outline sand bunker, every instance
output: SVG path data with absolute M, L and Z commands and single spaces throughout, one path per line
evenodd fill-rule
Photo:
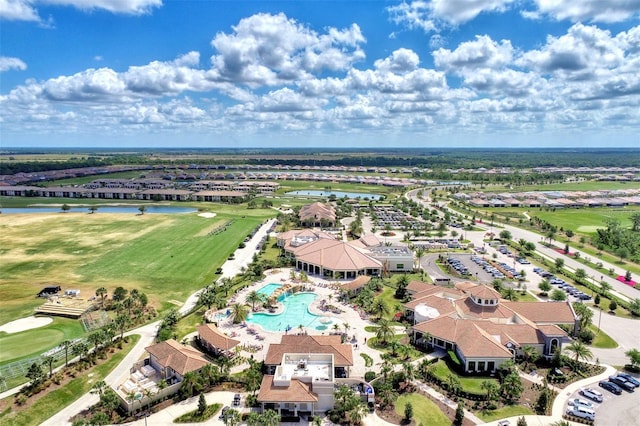
M 212 218 L 216 216 L 216 213 L 204 212 L 206 213 L 199 213 L 198 216 L 206 218 Z
M 0 327 L 0 332 L 5 332 L 10 334 L 41 327 L 45 326 L 51 323 L 53 319 L 49 317 L 36 317 L 32 316 L 12 321 L 1 326 Z

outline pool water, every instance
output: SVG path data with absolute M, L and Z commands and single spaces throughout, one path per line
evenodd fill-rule
M 281 284 L 274 283 L 270 283 L 262 287 L 258 290 L 257 291 L 258 294 L 261 294 L 267 297 L 271 296 L 275 290 L 281 287 Z
M 249 315 L 246 322 L 260 325 L 264 330 L 271 331 L 278 331 L 283 332 L 290 329 L 294 333 L 299 331 L 299 325 L 301 325 L 306 329 L 325 330 L 333 325 L 329 323 L 321 323 L 320 319 L 325 317 L 318 316 L 309 312 L 308 307 L 318 296 L 314 293 L 305 292 L 287 296 L 282 302 L 284 306 L 284 311 L 278 314 L 258 313 L 254 313 Z

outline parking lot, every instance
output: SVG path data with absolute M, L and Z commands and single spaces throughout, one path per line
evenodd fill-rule
M 638 395 L 634 392 L 623 391 L 620 395 L 616 395 L 606 390 L 594 383 L 587 388 L 583 388 L 571 394 L 564 408 L 565 411 L 573 406 L 568 403 L 577 399 L 592 405 L 587 409 L 592 409 L 595 413 L 595 425 L 611 425 L 640 426 L 640 406 L 638 403 Z M 585 389 L 591 389 L 602 395 L 602 402 L 595 401 L 593 397 L 588 398 L 589 392 Z

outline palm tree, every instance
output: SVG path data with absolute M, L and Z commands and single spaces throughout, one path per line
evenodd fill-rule
M 68 367 L 68 355 L 69 349 L 72 345 L 72 342 L 69 340 L 64 340 L 61 344 L 63 347 L 65 351 L 65 368 Z
M 100 380 L 93 385 L 89 393 L 96 394 L 101 398 L 108 387 L 107 383 L 103 380 Z
M 499 394 L 500 388 L 498 384 L 493 380 L 484 380 L 481 384 L 481 389 L 485 391 L 487 396 L 487 401 L 491 402 L 492 401 L 496 400 Z
M 381 343 L 385 344 L 389 342 L 393 338 L 394 334 L 393 329 L 389 320 L 382 319 L 378 321 L 378 325 L 376 328 L 376 337 Z
M 425 255 L 426 251 L 425 247 L 419 246 L 417 247 L 416 247 L 414 251 L 417 261 L 417 269 L 421 271 L 422 277 L 424 280 L 424 271 L 421 264 L 421 260 L 424 255 Z
M 574 303 L 573 306 L 575 312 L 579 319 L 580 323 L 580 330 L 587 330 L 592 321 L 594 315 L 593 311 L 588 308 L 586 304 L 580 303 Z
M 512 288 L 506 288 L 503 292 L 502 296 L 503 296 L 504 299 L 511 301 L 515 301 L 518 299 L 517 292 Z
M 536 348 L 532 346 L 528 345 L 526 345 L 521 348 L 522 355 L 525 363 L 525 367 L 527 367 L 530 362 L 532 363 L 536 361 L 539 356 L 539 354 Z
M 49 370 L 49 377 L 52 377 L 53 373 L 52 371 L 55 358 L 52 356 L 43 356 L 42 359 L 43 360 L 42 362 L 43 364 L 48 366 Z
M 278 426 L 280 421 L 280 416 L 275 410 L 269 409 L 265 411 L 264 411 L 261 416 L 261 425 L 264 426 Z
M 100 287 L 95 291 L 96 296 L 101 298 L 101 305 L 103 309 L 104 307 L 104 300 L 107 295 L 107 289 L 104 287 Z
M 356 404 L 353 408 L 346 413 L 348 419 L 351 424 L 357 425 L 361 424 L 365 414 L 365 406 L 361 403 Z
M 383 298 L 376 298 L 372 304 L 370 308 L 370 312 L 374 315 L 381 319 L 386 315 L 390 315 L 390 309 L 386 303 L 381 299 Z
M 591 350 L 582 342 L 575 339 L 572 343 L 565 347 L 565 351 L 572 353 L 574 357 L 574 361 L 577 366 L 579 358 L 586 361 L 590 360 L 593 356 Z
M 246 320 L 249 314 L 248 306 L 240 303 L 236 303 L 231 305 L 230 316 L 234 324 L 239 324 Z
M 254 290 L 250 292 L 247 296 L 246 301 L 251 303 L 252 305 L 252 311 L 255 311 L 255 306 L 256 302 L 264 302 L 265 298 L 266 297 L 262 294 Z

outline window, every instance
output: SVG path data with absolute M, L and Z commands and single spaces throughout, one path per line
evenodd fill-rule
M 404 264 L 397 264 L 397 269 L 404 269 Z
M 490 361 L 489 363 L 488 361 L 488 368 L 486 368 L 490 371 L 496 370 L 495 369 L 495 363 L 494 361 Z
M 476 367 L 476 362 L 474 361 L 470 361 L 469 363 L 469 367 L 468 369 L 472 371 L 475 371 Z
M 478 370 L 480 371 L 484 371 L 485 369 L 485 362 L 483 361 L 479 361 L 478 364 Z

